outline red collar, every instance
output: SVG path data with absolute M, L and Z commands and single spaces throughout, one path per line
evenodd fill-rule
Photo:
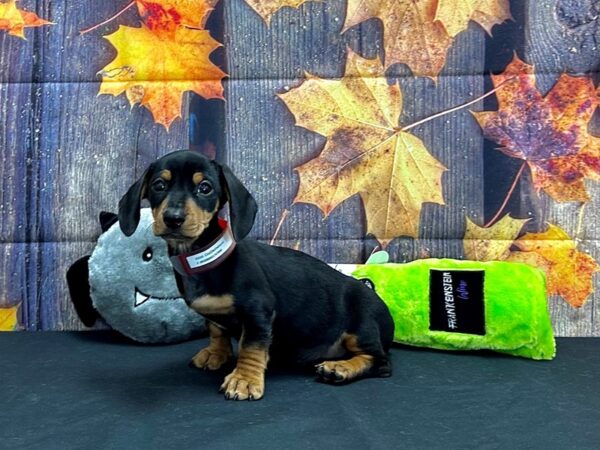
M 189 253 L 183 253 L 170 257 L 171 262 L 178 273 L 184 276 L 188 276 L 205 272 L 214 268 L 221 264 L 232 252 L 236 245 L 231 228 L 226 220 L 219 218 L 218 221 L 222 231 L 211 243 L 204 247 Z

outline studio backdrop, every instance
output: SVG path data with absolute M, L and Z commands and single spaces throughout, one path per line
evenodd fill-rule
M 118 200 L 154 158 L 187 147 L 228 164 L 253 194 L 260 207 L 252 238 L 295 248 L 332 263 L 363 263 L 374 250 L 385 248 L 395 263 L 431 257 L 519 261 L 546 271 L 554 329 L 561 336 L 600 336 L 600 295 L 594 292 L 600 252 L 600 131 L 597 118 L 600 22 L 599 2 L 559 0 L 142 0 L 0 0 L 0 330 L 83 330 L 69 297 L 64 273 L 74 261 L 91 252 L 100 233 L 99 211 L 116 211 Z

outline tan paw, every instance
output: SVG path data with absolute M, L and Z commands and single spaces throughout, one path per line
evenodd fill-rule
M 316 371 L 319 378 L 323 381 L 334 383 L 342 383 L 346 381 L 349 377 L 349 373 L 348 368 L 341 364 L 335 361 L 326 361 L 316 366 Z
M 372 357 L 365 355 L 359 355 L 348 360 L 332 361 L 326 361 L 320 364 L 316 365 L 316 371 L 318 376 L 322 381 L 336 384 L 340 383 L 344 383 L 360 377 L 372 367 Z
M 258 400 L 262 398 L 264 394 L 264 375 L 257 376 L 251 375 L 246 375 L 236 369 L 226 377 L 220 389 L 225 395 L 225 399 L 240 400 Z
M 232 355 L 231 350 L 221 348 L 217 349 L 206 347 L 197 353 L 191 360 L 190 365 L 205 370 L 217 370 L 230 359 Z

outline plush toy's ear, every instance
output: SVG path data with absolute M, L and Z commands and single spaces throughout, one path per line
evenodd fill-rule
M 93 306 L 90 294 L 88 261 L 90 256 L 88 255 L 78 260 L 68 269 L 66 277 L 71 298 L 77 313 L 82 322 L 88 327 L 93 326 L 96 321 L 100 316 Z
M 140 213 L 141 201 L 146 195 L 147 179 L 151 170 L 149 167 L 136 182 L 131 186 L 127 192 L 121 199 L 119 203 L 119 207 L 118 218 L 121 230 L 127 236 L 131 236 L 135 231 L 140 219 Z
M 250 231 L 253 225 L 257 211 L 257 205 L 253 197 L 229 168 L 228 166 L 219 164 L 220 174 L 220 181 L 229 202 L 229 207 L 231 219 L 231 226 L 235 240 L 239 241 L 245 237 Z
M 99 220 L 101 227 L 102 231 L 105 232 L 109 230 L 112 225 L 118 221 L 118 216 L 115 214 L 111 212 L 101 211 L 99 215 Z

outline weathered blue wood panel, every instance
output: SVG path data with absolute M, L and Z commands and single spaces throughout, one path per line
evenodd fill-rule
M 4 167 L 2 204 L 4 208 L 2 226 L 3 242 L 17 242 L 21 244 L 2 246 L 0 289 L 7 298 L 1 301 L 6 304 L 22 303 L 20 320 L 27 329 L 65 329 L 82 328 L 69 301 L 64 278 L 68 266 L 91 249 L 99 231 L 97 217 L 100 210 L 115 210 L 119 197 L 152 160 L 169 151 L 187 147 L 187 125 L 184 119 L 176 122 L 169 133 L 154 123 L 149 112 L 141 108 L 131 109 L 124 97 L 98 96 L 99 80 L 96 73 L 114 58 L 115 52 L 102 36 L 115 31 L 121 22 L 134 26 L 138 23 L 134 9 L 98 31 L 79 37 L 79 30 L 108 18 L 125 4 L 118 1 L 98 3 L 91 10 L 88 1 L 52 2 L 36 2 L 20 2 L 19 7 L 37 12 L 41 16 L 53 21 L 57 25 L 27 31 L 28 42 L 2 34 L 0 44 L 2 62 L 0 94 L 9 99 L 1 103 L 7 112 L 0 119 Z
M 30 240 L 30 230 L 35 227 L 29 214 L 31 195 L 36 169 L 30 150 L 31 144 L 35 138 L 35 115 L 34 108 L 37 92 L 29 82 L 32 78 L 34 51 L 31 43 L 0 33 L 0 188 L 0 306 L 11 306 L 22 303 L 20 310 L 22 321 L 35 323 L 37 316 L 37 303 L 24 301 L 29 297 L 25 291 L 31 278 L 28 247 L 25 243 Z M 33 7 L 32 2 L 23 2 L 23 7 Z M 36 287 L 35 280 L 32 287 Z

